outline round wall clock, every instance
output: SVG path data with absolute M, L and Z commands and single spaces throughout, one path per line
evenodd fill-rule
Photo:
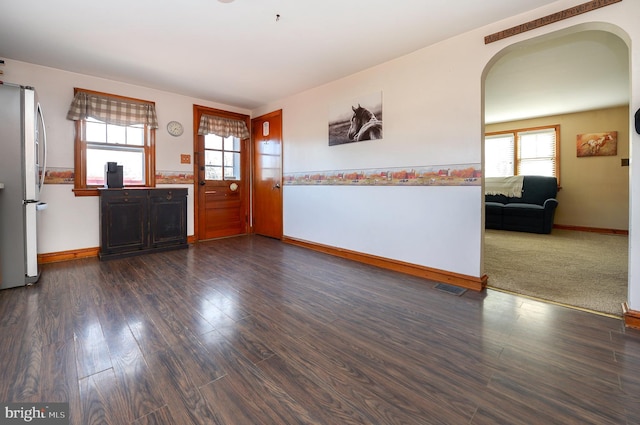
M 181 123 L 176 121 L 170 121 L 167 125 L 167 130 L 170 135 L 175 136 L 179 136 L 183 134 L 183 127 Z

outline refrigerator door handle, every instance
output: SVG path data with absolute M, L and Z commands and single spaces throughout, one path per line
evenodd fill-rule
M 39 102 L 37 104 L 37 113 L 40 118 L 42 125 L 42 134 L 43 138 L 42 143 L 43 151 L 42 168 L 42 172 L 40 176 L 39 187 L 39 191 L 41 193 L 44 182 L 46 174 L 47 152 L 47 145 L 46 128 L 42 108 Z

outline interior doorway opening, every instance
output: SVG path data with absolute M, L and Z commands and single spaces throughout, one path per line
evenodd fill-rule
M 591 158 L 592 162 L 588 164 L 583 158 L 576 158 L 576 139 L 579 133 L 596 131 L 583 124 L 564 124 L 561 141 L 560 170 L 562 177 L 562 185 L 558 194 L 559 206 L 555 226 L 576 231 L 595 230 L 623 233 L 629 230 L 629 168 L 623 165 L 630 157 L 629 110 L 630 89 L 629 78 L 629 42 L 620 29 L 614 26 L 593 23 L 580 25 L 533 39 L 515 43 L 497 54 L 486 67 L 483 75 L 484 123 L 486 128 L 499 129 L 499 124 L 526 127 L 542 123 L 548 116 L 556 125 L 558 120 L 571 114 L 579 114 L 590 109 L 601 115 L 603 110 L 623 108 L 611 114 L 622 114 L 626 124 L 615 123 L 616 128 L 602 128 L 602 131 L 618 130 L 620 135 L 618 142 L 618 156 L 609 158 Z M 585 108 L 563 109 L 574 97 L 577 103 L 587 106 L 586 97 L 599 98 L 598 90 L 608 96 L 615 78 L 621 77 L 612 68 L 625 70 L 624 91 L 624 100 Z M 596 189 L 606 191 L 604 198 L 615 195 L 615 207 L 620 213 L 615 221 L 598 221 L 598 213 L 603 219 L 611 215 L 597 211 L 603 206 L 582 203 L 581 199 L 596 198 L 600 204 L 607 203 L 595 193 Z M 483 230 L 483 251 L 482 255 L 483 273 L 489 275 L 488 285 L 493 288 L 497 283 L 487 262 L 487 233 Z M 587 86 L 576 81 L 553 87 L 552 83 L 566 77 L 576 80 L 594 73 L 598 76 L 597 82 Z M 517 115 L 517 105 L 512 104 L 498 107 L 500 100 L 507 97 L 523 103 L 529 102 L 528 112 Z M 600 183 L 608 181 L 615 172 L 621 180 L 605 184 L 601 189 L 589 183 L 589 179 L 596 178 L 595 172 L 601 173 Z M 578 46 L 596 46 L 584 54 L 582 68 L 570 70 L 571 66 L 580 65 Z M 534 59 L 539 69 L 527 69 L 528 61 Z M 536 99 L 541 94 L 550 100 L 548 106 Z M 584 211 L 590 211 L 591 216 L 575 212 L 580 208 Z M 581 266 L 575 262 L 566 266 L 570 269 Z M 607 63 L 600 69 L 586 69 L 590 65 L 596 67 Z M 625 290 L 626 297 L 619 302 L 625 302 L 629 295 L 627 286 Z M 628 258 L 629 250 L 627 241 L 624 255 Z M 482 165 L 485 170 L 484 139 Z M 525 70 L 530 72 L 529 80 L 524 78 Z M 603 165 L 606 160 L 610 165 L 610 171 Z M 546 299 L 555 301 L 551 292 Z M 599 261 L 596 250 L 593 261 Z M 624 272 L 628 280 L 628 264 Z M 494 84 L 496 80 L 502 81 L 501 85 Z M 531 274 L 537 271 L 529 269 L 527 273 Z M 604 55 L 599 61 L 597 54 Z M 613 47 L 608 47 L 608 43 L 613 43 Z

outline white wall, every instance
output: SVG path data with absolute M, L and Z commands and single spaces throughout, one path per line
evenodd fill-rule
M 48 147 L 48 167 L 74 168 L 74 123 L 65 118 L 76 87 L 147 100 L 156 103 L 159 125 L 156 135 L 156 171 L 193 172 L 193 164 L 180 164 L 180 154 L 191 154 L 193 159 L 193 105 L 196 104 L 250 115 L 250 111 L 226 105 L 170 93 L 21 62 L 7 58 L 2 80 L 35 87 L 42 105 L 46 123 Z M 51 253 L 88 248 L 99 247 L 99 232 L 98 197 L 75 197 L 72 191 L 74 185 L 62 184 L 46 184 L 41 199 L 49 205 L 39 216 L 39 230 L 38 253 Z M 161 185 L 157 187 L 189 187 L 188 204 L 188 235 L 194 235 L 193 185 Z M 176 137 L 170 136 L 166 130 L 166 124 L 172 120 L 181 121 L 185 130 L 182 136 Z
M 451 43 L 445 42 L 366 71 L 273 104 L 271 109 L 283 108 L 284 172 L 333 170 L 367 168 L 480 163 L 481 146 L 475 141 L 481 128 L 479 102 L 471 109 L 466 104 L 466 93 L 479 99 L 481 88 L 478 78 L 468 79 L 470 68 L 479 76 L 483 67 L 471 56 L 450 55 Z M 481 187 L 347 187 L 343 186 L 303 187 L 284 186 L 284 232 L 287 236 L 471 276 L 480 276 L 481 218 Z M 328 112 L 332 103 L 382 90 L 384 139 L 329 147 L 327 139 Z M 451 87 L 456 87 L 464 96 L 453 102 Z
M 532 12 L 508 19 L 453 38 L 351 76 L 272 103 L 253 112 L 257 115 L 279 109 L 283 109 L 284 172 L 468 163 L 482 163 L 483 110 L 483 75 L 503 49 L 521 42 L 580 25 L 615 32 L 629 44 L 640 41 L 640 27 L 636 24 L 640 11 L 640 1 L 625 1 L 486 45 L 484 36 L 576 6 L 573 0 L 562 0 Z M 402 187 L 284 186 L 284 230 L 286 236 L 358 251 L 477 277 L 483 274 L 482 249 L 482 189 L 478 187 Z M 329 147 L 327 143 L 327 114 L 331 103 L 380 90 L 383 92 L 384 140 Z M 640 221 L 640 200 L 640 173 L 634 173 L 633 164 L 630 170 L 631 201 L 630 255 L 640 251 L 640 232 L 634 232 L 634 222 Z M 640 265 L 630 261 L 630 308 L 640 310 Z M 630 52 L 632 68 L 631 85 L 636 87 L 640 81 L 640 49 L 636 48 Z M 631 115 L 640 105 L 640 93 L 636 88 L 631 95 Z M 631 138 L 631 152 L 640 148 L 640 137 L 633 130 Z

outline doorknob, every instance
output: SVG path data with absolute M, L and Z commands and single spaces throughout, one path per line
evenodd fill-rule
M 276 183 L 273 187 L 273 189 L 280 189 L 280 183 Z
M 201 181 L 198 183 L 202 186 L 203 186 L 207 183 L 204 181 L 205 180 Z

